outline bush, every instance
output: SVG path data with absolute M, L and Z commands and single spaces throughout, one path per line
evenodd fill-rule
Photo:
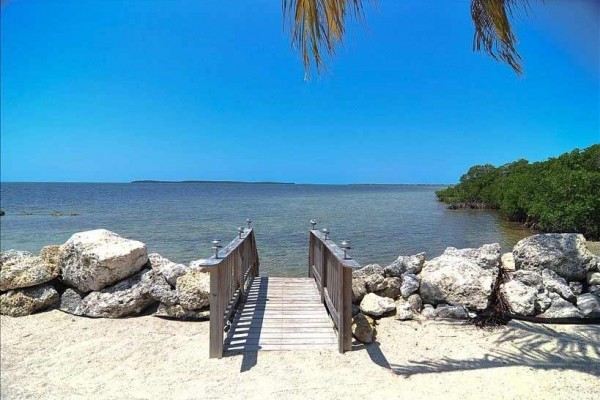
M 559 157 L 540 162 L 530 163 L 526 160 L 520 160 L 498 167 L 487 164 L 474 166 L 461 178 L 458 184 L 436 192 L 439 199 L 455 208 L 470 207 L 474 204 L 487 208 L 498 208 L 510 220 L 522 222 L 531 227 L 547 232 L 578 232 L 583 234 L 589 239 L 596 240 L 600 239 L 600 143 L 583 150 L 576 149 Z

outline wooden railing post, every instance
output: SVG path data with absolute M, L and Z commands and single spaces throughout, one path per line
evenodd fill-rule
M 218 265 L 217 267 L 210 270 L 210 319 L 209 358 L 222 358 L 223 350 L 223 316 L 224 312 L 219 296 L 220 269 Z

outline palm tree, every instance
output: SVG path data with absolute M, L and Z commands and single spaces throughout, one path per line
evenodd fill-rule
M 311 65 L 314 64 L 318 72 L 322 71 L 325 65 L 324 55 L 333 56 L 337 47 L 343 40 L 346 21 L 349 16 L 359 20 L 363 20 L 363 5 L 371 0 L 283 0 L 283 11 L 286 22 L 290 24 L 292 46 L 299 50 L 308 77 L 310 73 Z M 522 74 L 521 58 L 515 47 L 516 39 L 512 29 L 510 20 L 517 12 L 528 8 L 528 0 L 471 0 L 470 9 L 475 31 L 473 45 L 475 51 L 484 51 L 493 58 L 509 65 L 518 76 Z

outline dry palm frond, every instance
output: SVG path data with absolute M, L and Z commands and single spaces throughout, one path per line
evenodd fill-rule
M 300 52 L 307 76 L 309 76 L 312 62 L 316 66 L 318 73 L 325 67 L 324 55 L 331 56 L 335 54 L 336 46 L 342 42 L 345 31 L 346 18 L 350 15 L 358 19 L 362 18 L 363 6 L 363 0 L 284 0 L 282 5 L 285 20 L 290 20 L 292 41 L 292 45 Z
M 471 0 L 471 14 L 474 25 L 475 31 L 473 47 L 477 51 L 483 50 L 494 59 L 503 61 L 510 65 L 517 74 L 522 75 L 521 58 L 515 47 L 517 42 L 511 26 L 510 20 L 519 11 L 528 9 L 528 0 Z
M 289 21 L 293 47 L 299 50 L 307 77 L 310 75 L 311 65 L 315 65 L 318 72 L 323 71 L 325 64 L 324 56 L 334 56 L 337 45 L 342 42 L 345 31 L 346 18 L 350 15 L 361 21 L 363 14 L 363 4 L 371 0 L 283 0 L 282 6 L 285 24 Z M 529 0 L 471 0 L 471 13 L 475 29 L 474 40 L 474 50 L 479 51 L 483 50 L 493 58 L 505 62 L 510 65 L 517 74 L 522 74 L 521 59 L 515 47 L 517 41 L 512 29 L 510 19 L 520 10 L 527 10 Z

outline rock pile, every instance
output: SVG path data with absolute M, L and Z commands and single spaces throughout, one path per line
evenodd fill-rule
M 500 244 L 488 244 L 472 249 L 447 248 L 441 256 L 426 261 L 425 253 L 409 256 L 401 256 L 385 268 L 373 263 L 353 273 L 353 302 L 359 307 L 359 311 L 354 317 L 361 336 L 355 335 L 358 340 L 365 342 L 374 341 L 376 319 L 393 315 L 397 320 L 404 321 L 414 319 L 466 319 L 485 309 L 490 302 L 494 283 L 501 267 L 508 271 L 509 280 L 501 284 L 500 291 L 514 314 L 547 318 L 600 318 L 600 258 L 587 250 L 584 236 L 577 234 L 541 234 L 526 238 L 517 243 L 512 253 L 501 254 Z M 372 335 L 363 334 L 367 327 L 366 320 L 373 329 Z
M 100 229 L 75 234 L 62 245 L 45 246 L 38 256 L 27 252 L 11 250 L 0 254 L 0 313 L 12 316 L 24 316 L 52 307 L 77 315 L 92 317 L 117 318 L 137 315 L 153 306 L 157 308 L 155 315 L 186 319 L 200 318 L 208 315 L 210 276 L 198 268 L 174 263 L 156 253 L 148 255 L 145 244 L 124 238 L 113 232 Z

